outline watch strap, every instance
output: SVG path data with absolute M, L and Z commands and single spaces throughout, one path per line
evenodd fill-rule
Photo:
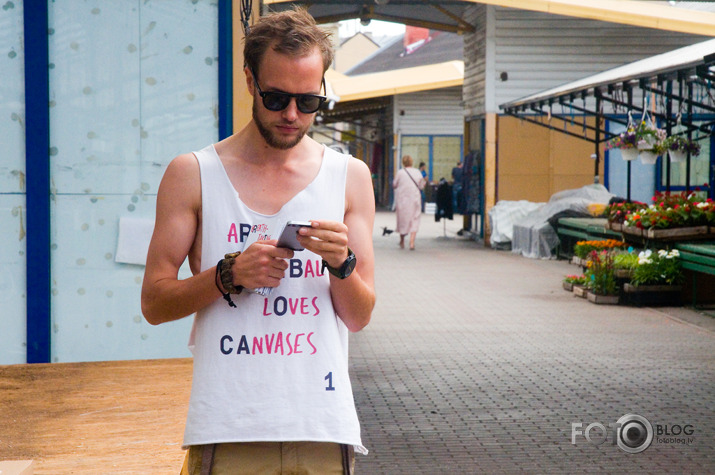
M 345 275 L 346 266 L 350 261 L 355 259 L 355 255 L 352 250 L 348 247 L 348 256 L 345 261 L 341 264 L 339 268 L 335 268 L 331 266 L 323 259 L 322 264 L 323 272 L 327 269 L 329 273 L 341 279 L 348 278 L 349 274 Z

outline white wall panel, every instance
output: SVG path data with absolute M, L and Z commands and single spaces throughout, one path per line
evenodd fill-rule
M 140 307 L 140 293 L 144 267 L 114 262 L 120 217 L 154 218 L 157 188 L 167 165 L 176 155 L 196 150 L 218 140 L 217 2 L 210 0 L 148 0 L 140 2 L 108 2 L 90 0 L 82 2 L 57 1 L 49 3 L 51 120 L 52 236 L 52 361 L 64 362 L 188 356 L 187 342 L 191 318 L 153 328 L 143 320 Z M 180 277 L 191 275 L 185 265 Z
M 192 318 L 158 326 L 150 326 L 142 316 L 139 298 L 144 271 L 144 266 L 115 263 L 119 218 L 125 216 L 153 218 L 156 199 L 154 195 L 141 195 L 137 201 L 130 195 L 58 195 L 53 206 L 52 232 L 52 358 L 52 362 L 92 361 L 190 356 L 186 346 Z M 190 272 L 185 263 L 180 275 L 181 279 L 188 277 Z M 127 210 L 130 204 L 134 211 Z
M 23 9 L 23 3 L 8 1 L 0 11 L 0 144 L 2 152 L 0 157 L 0 364 L 26 363 L 26 316 L 25 269 L 26 233 L 25 186 L 25 131 Z
M 25 196 L 20 194 L 0 194 L 0 224 L 2 231 L 0 235 L 0 297 L 1 301 L 0 310 L 0 365 L 26 363 L 26 308 L 27 304 L 26 289 L 26 233 Z
M 403 94 L 395 96 L 395 119 L 394 128 L 404 135 L 462 135 L 464 128 L 464 112 L 461 102 L 461 88 L 448 88 L 440 90 Z M 401 111 L 405 112 L 401 116 Z

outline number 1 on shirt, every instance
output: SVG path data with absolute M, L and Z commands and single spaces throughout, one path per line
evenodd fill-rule
M 329 372 L 324 379 L 327 381 L 328 381 L 328 385 L 325 390 L 328 391 L 334 391 L 335 389 L 332 382 L 332 372 Z

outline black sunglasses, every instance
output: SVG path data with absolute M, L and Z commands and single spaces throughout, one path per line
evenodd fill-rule
M 261 96 L 264 107 L 271 111 L 282 111 L 289 105 L 291 98 L 295 98 L 297 108 L 301 113 L 310 114 L 319 110 L 328 97 L 314 94 L 294 94 L 290 93 L 273 91 L 267 92 L 262 91 L 257 81 L 255 72 L 251 71 L 259 95 Z M 325 81 L 323 77 L 321 85 L 325 90 Z

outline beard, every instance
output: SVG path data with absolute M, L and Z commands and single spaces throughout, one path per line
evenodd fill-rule
M 279 135 L 273 132 L 265 122 L 261 119 L 256 100 L 254 100 L 252 110 L 252 117 L 261 135 L 265 141 L 270 147 L 281 150 L 286 150 L 294 147 L 302 140 L 312 123 L 312 121 L 304 128 L 300 128 L 297 135 L 294 137 L 286 139 L 282 139 Z

